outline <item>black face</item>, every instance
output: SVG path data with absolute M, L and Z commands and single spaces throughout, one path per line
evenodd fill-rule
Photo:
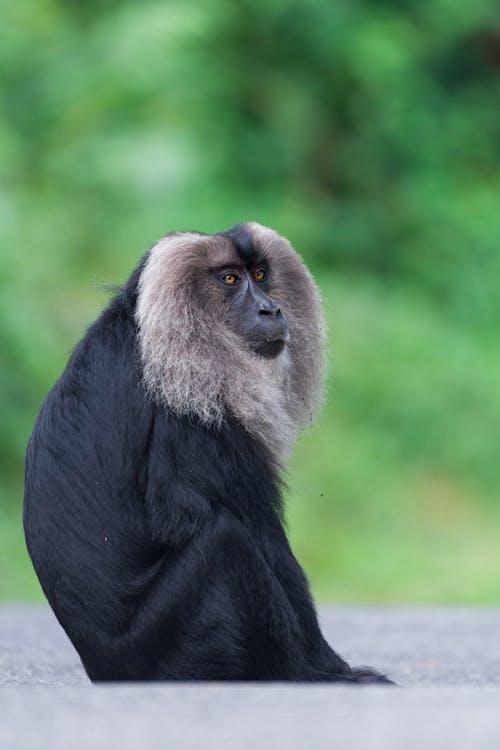
M 234 332 L 241 336 L 255 353 L 266 358 L 273 358 L 277 356 L 283 351 L 288 335 L 288 329 L 287 322 L 278 305 L 270 298 L 266 292 L 269 288 L 268 271 L 265 265 L 259 264 L 248 268 L 242 265 L 230 266 L 214 271 L 215 280 L 223 287 L 230 304 L 230 312 L 228 324 Z

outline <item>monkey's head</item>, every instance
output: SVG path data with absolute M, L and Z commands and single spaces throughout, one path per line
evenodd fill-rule
M 219 234 L 175 233 L 162 238 L 150 251 L 140 276 L 136 315 L 145 385 L 159 403 L 178 414 L 194 415 L 207 425 L 220 426 L 226 416 L 231 415 L 279 457 L 289 448 L 298 430 L 310 423 L 321 398 L 324 360 L 324 323 L 317 289 L 307 269 L 288 241 L 270 229 L 254 223 L 243 223 Z

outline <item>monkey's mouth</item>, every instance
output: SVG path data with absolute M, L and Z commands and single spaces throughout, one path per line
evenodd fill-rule
M 274 358 L 278 356 L 283 350 L 285 346 L 285 340 L 281 338 L 275 338 L 266 340 L 258 345 L 254 349 L 255 353 L 262 357 L 267 358 Z

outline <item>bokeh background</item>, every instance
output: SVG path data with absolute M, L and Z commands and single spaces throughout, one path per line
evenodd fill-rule
M 303 0 L 192 0 L 188 3 L 171 0 L 2 0 L 0 51 L 1 108 L 0 293 L 0 598 L 39 598 L 41 594 L 24 549 L 21 516 L 24 448 L 41 402 L 86 326 L 97 316 L 109 297 L 102 284 L 124 282 L 142 252 L 164 233 L 178 228 L 217 232 L 243 220 L 257 220 L 287 235 L 310 265 L 322 289 L 330 325 L 331 361 L 328 404 L 319 425 L 301 439 L 289 471 L 288 524 L 294 548 L 310 577 L 315 594 L 323 601 L 500 602 L 500 13 L 497 0 Z

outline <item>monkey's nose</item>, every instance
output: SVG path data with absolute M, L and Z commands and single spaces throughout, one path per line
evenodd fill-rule
M 259 314 L 273 317 L 277 317 L 281 315 L 281 311 L 279 307 L 270 301 L 266 301 L 261 303 L 259 311 Z

